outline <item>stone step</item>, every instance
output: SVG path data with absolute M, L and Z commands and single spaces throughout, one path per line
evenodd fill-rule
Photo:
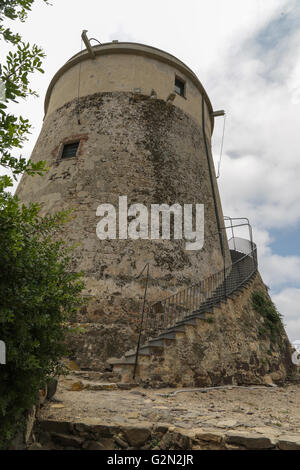
M 98 391 L 109 391 L 118 390 L 118 385 L 115 383 L 106 383 L 87 381 L 83 381 L 84 388 L 85 390 Z
M 186 326 L 191 325 L 196 326 L 197 324 L 196 319 L 192 317 L 188 316 L 190 317 L 187 317 L 187 318 L 180 321 L 175 325 L 178 326 L 182 326 L 182 325 Z
M 180 332 L 178 333 L 183 332 L 183 333 L 185 332 L 185 328 L 183 326 L 179 325 L 174 325 L 176 326 L 172 326 L 167 329 L 166 332 Z
M 150 355 L 151 353 L 149 346 L 143 345 L 139 347 L 139 355 Z M 134 356 L 136 355 L 136 349 L 132 350 L 130 350 L 125 353 L 125 357 Z
M 176 333 L 174 332 L 170 332 L 168 333 L 162 333 L 156 338 L 160 339 L 175 340 L 176 340 Z
M 104 391 L 125 390 L 130 390 L 133 388 L 137 387 L 137 383 L 127 383 L 125 384 L 121 382 L 112 383 L 92 382 L 88 382 L 84 381 L 83 383 L 85 387 L 85 390 L 96 391 Z
M 207 314 L 205 313 L 194 313 L 190 315 L 189 315 L 188 319 L 193 319 L 197 321 L 197 319 L 206 319 Z M 211 314 L 214 312 L 208 312 L 206 313 L 211 313 Z
M 157 337 L 153 338 L 150 338 L 147 344 L 148 344 L 152 347 L 164 347 L 164 341 L 161 339 L 157 339 Z
M 107 362 L 113 365 L 121 365 L 134 364 L 135 362 L 135 356 L 127 357 L 124 356 L 120 358 L 112 358 L 107 360 Z
M 174 333 L 178 333 L 182 332 L 185 333 L 185 328 L 181 324 L 177 324 L 179 325 L 172 326 L 162 331 L 162 334 Z
M 117 362 L 114 365 L 114 367 L 120 367 L 133 368 L 135 364 L 135 357 L 134 360 L 131 360 L 131 358 L 126 358 L 126 360 Z M 122 372 L 121 370 L 120 373 Z M 139 365 L 140 367 L 140 364 Z
M 78 377 L 92 381 L 101 381 L 114 382 L 118 381 L 119 377 L 117 373 L 111 372 L 104 372 L 89 370 L 72 370 L 69 375 L 76 377 Z
M 203 305 L 202 303 L 198 309 L 195 309 L 195 311 L 206 312 L 208 312 L 212 310 L 212 304 L 208 302 L 204 304 Z
M 119 376 L 117 382 L 109 382 L 89 380 L 82 380 L 72 383 L 66 384 L 67 390 L 72 391 L 81 392 L 86 390 L 91 391 L 103 391 L 126 390 L 130 390 L 138 385 L 135 383 L 127 383 L 125 386 L 120 380 Z M 115 374 L 118 375 L 120 374 Z

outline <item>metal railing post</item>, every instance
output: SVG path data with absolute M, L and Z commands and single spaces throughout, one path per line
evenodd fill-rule
M 146 283 L 144 293 L 143 303 L 142 310 L 140 326 L 138 340 L 136 353 L 135 360 L 133 375 L 133 379 L 135 379 L 136 372 L 138 363 L 138 358 L 140 346 L 141 337 L 143 324 L 146 299 L 147 291 L 149 276 L 149 263 L 147 263 L 140 274 L 137 278 L 137 279 L 141 276 L 147 266 L 147 272 Z
M 224 281 L 224 296 L 225 300 L 227 296 L 226 282 L 227 284 L 226 277 L 226 268 L 225 255 L 223 258 L 223 265 Z

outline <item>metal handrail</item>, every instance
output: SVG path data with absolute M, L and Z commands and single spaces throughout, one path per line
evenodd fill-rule
M 144 331 L 145 339 L 151 336 L 156 335 L 161 331 L 171 327 L 203 309 L 211 307 L 215 304 L 225 299 L 248 280 L 257 271 L 257 253 L 256 246 L 252 240 L 243 240 L 250 243 L 250 250 L 246 253 L 236 250 L 230 250 L 233 262 L 230 266 L 226 267 L 210 276 L 191 286 L 150 305 L 147 312 Z
M 185 289 L 179 291 L 162 300 L 152 303 L 147 309 L 145 322 L 144 321 L 147 291 L 149 276 L 150 264 L 147 263 L 137 278 L 141 276 L 147 267 L 147 272 L 140 325 L 133 374 L 133 378 L 135 378 L 138 362 L 139 353 L 142 336 L 144 341 L 177 324 L 207 310 L 226 298 L 250 279 L 257 270 L 257 250 L 252 238 L 252 228 L 247 218 L 233 218 L 224 216 L 224 220 L 230 220 L 230 227 L 220 227 L 220 231 L 223 230 L 231 229 L 232 233 L 232 237 L 228 243 L 233 242 L 234 249 L 230 250 L 232 262 L 228 267 L 225 263 L 225 255 L 223 252 L 223 260 L 224 264 L 221 270 Z M 234 236 L 234 227 L 248 226 L 249 230 L 250 241 Z M 251 249 L 244 253 L 241 247 L 245 242 L 249 244 Z M 246 223 L 241 223 L 233 225 L 232 220 L 246 220 Z M 243 241 L 242 245 L 237 241 Z M 146 324 L 143 330 L 144 323 Z

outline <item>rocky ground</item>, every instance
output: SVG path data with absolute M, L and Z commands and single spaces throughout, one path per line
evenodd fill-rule
M 300 384 L 281 387 L 241 387 L 235 388 L 231 386 L 211 390 L 167 389 L 148 389 L 135 387 L 128 390 L 119 388 L 115 383 L 105 383 L 97 381 L 97 376 L 89 374 L 74 372 L 69 375 L 60 379 L 56 395 L 52 401 L 45 402 L 39 413 L 39 420 L 64 421 L 74 423 L 83 422 L 90 419 L 110 425 L 140 425 L 146 422 L 173 425 L 179 430 L 187 430 L 200 428 L 206 432 L 226 431 L 236 431 L 249 432 L 276 438 L 284 434 L 300 436 Z

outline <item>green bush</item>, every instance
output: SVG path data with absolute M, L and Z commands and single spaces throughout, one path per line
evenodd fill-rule
M 69 272 L 69 251 L 58 237 L 58 231 L 67 218 L 67 213 L 62 213 L 46 218 L 39 218 L 37 205 L 33 205 L 28 208 L 20 207 L 16 197 L 1 193 L 0 202 L 0 339 L 6 343 L 6 365 L 0 365 L 0 449 L 7 449 L 11 440 L 24 425 L 24 413 L 36 403 L 39 388 L 52 376 L 60 373 L 60 360 L 66 353 L 64 342 L 67 320 L 83 302 L 81 293 L 83 286 L 81 274 Z
M 252 294 L 252 303 L 254 310 L 260 314 L 263 318 L 264 322 L 259 328 L 259 334 L 264 337 L 269 337 L 271 340 L 271 342 L 275 342 L 278 337 L 283 330 L 282 317 L 271 300 L 261 291 L 257 291 Z

